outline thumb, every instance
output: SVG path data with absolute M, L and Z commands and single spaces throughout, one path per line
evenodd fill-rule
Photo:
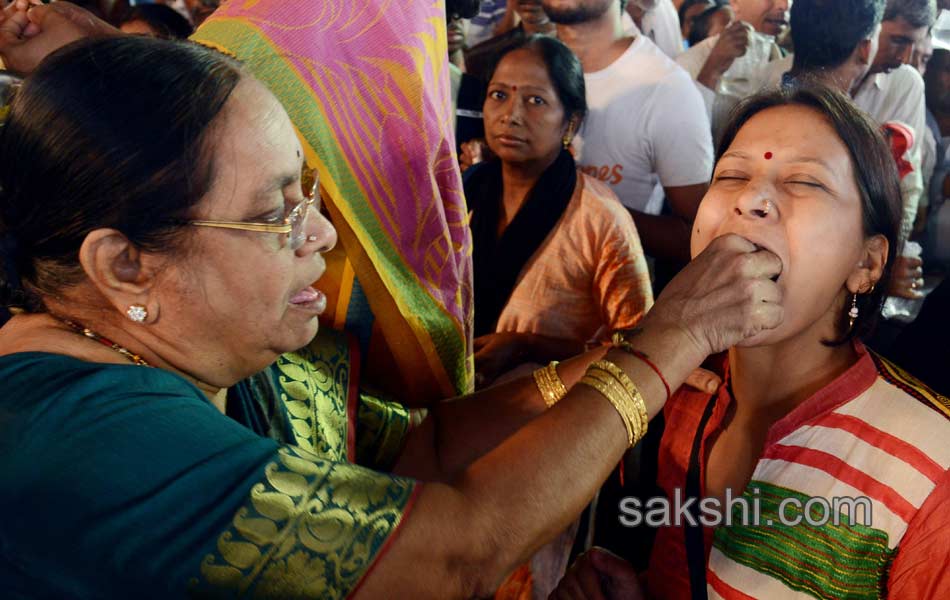
M 28 19 L 34 24 L 41 28 L 50 14 L 58 15 L 58 10 L 62 10 L 58 7 L 65 6 L 58 3 L 54 3 L 50 4 L 42 4 L 31 7 L 27 13 Z
M 636 572 L 632 565 L 625 560 L 614 554 L 602 548 L 593 548 L 590 553 L 590 559 L 593 565 L 601 574 L 606 575 L 617 581 L 629 581 L 633 582 L 638 581 Z

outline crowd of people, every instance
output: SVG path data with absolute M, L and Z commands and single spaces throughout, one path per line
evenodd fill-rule
M 943 349 L 950 255 L 950 38 L 950 2 L 931 0 L 449 0 L 396 6 L 382 0 L 125 2 L 13 0 L 0 13 L 0 305 L 0 509 L 0 596 L 14 598 L 343 597 L 622 598 L 941 598 L 950 593 L 950 446 L 949 354 Z

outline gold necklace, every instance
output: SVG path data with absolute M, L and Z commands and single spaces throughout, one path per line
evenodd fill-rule
M 55 315 L 50 315 L 69 327 L 74 331 L 86 337 L 102 344 L 117 352 L 122 355 L 134 364 L 140 366 L 150 366 L 148 362 L 140 356 L 117 344 L 86 327 L 65 318 Z

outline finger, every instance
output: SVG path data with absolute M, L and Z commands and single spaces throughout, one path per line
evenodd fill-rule
M 0 23 L 0 38 L 5 45 L 15 44 L 22 42 L 23 34 L 26 28 L 30 23 L 27 13 L 24 11 L 15 11 Z
M 754 279 L 746 282 L 749 291 L 748 292 L 753 302 L 756 303 L 766 302 L 776 304 L 781 304 L 783 297 L 783 293 L 781 287 L 770 279 Z
M 733 252 L 750 253 L 754 252 L 757 248 L 755 244 L 748 240 L 736 234 L 727 234 L 714 239 L 703 253 L 710 252 L 729 251 Z
M 576 574 L 576 579 L 581 590 L 582 596 L 585 600 L 607 600 L 603 592 L 601 582 L 601 576 L 593 566 L 581 569 Z
M 716 374 L 704 369 L 695 369 L 687 378 L 685 384 L 699 391 L 711 394 L 716 392 L 721 383 L 721 378 Z
M 488 344 L 491 340 L 494 334 L 488 334 L 474 338 L 473 342 L 473 346 L 476 351 L 482 348 Z
M 775 329 L 783 322 L 784 316 L 784 310 L 782 306 L 778 304 L 766 303 L 759 303 L 751 308 L 748 320 L 748 325 L 745 331 L 745 337 L 748 338 L 764 331 Z
M 599 549 L 596 553 L 591 555 L 591 562 L 601 573 L 606 575 L 611 579 L 611 589 L 622 590 L 626 593 L 626 597 L 630 597 L 635 590 L 639 591 L 639 577 L 633 566 L 625 560 L 604 549 Z
M 736 259 L 738 262 L 738 272 L 741 276 L 752 279 L 771 279 L 776 278 L 782 274 L 783 266 L 781 259 L 776 255 L 770 251 L 763 248 L 753 252 L 738 256 Z
M 569 600 L 585 600 L 584 593 L 579 584 L 575 572 L 574 576 L 564 579 L 559 586 L 558 590 L 561 590 L 563 597 Z
M 918 257 L 903 257 L 903 261 L 908 268 L 917 267 L 922 266 L 922 260 Z

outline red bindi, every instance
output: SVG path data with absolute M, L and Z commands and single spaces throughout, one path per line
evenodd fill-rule
M 764 156 L 765 159 L 767 160 L 771 160 L 773 156 L 773 153 L 771 152 L 766 152 Z
M 515 86 L 512 86 L 512 91 L 515 91 L 516 92 L 518 88 L 517 85 L 513 85 Z

